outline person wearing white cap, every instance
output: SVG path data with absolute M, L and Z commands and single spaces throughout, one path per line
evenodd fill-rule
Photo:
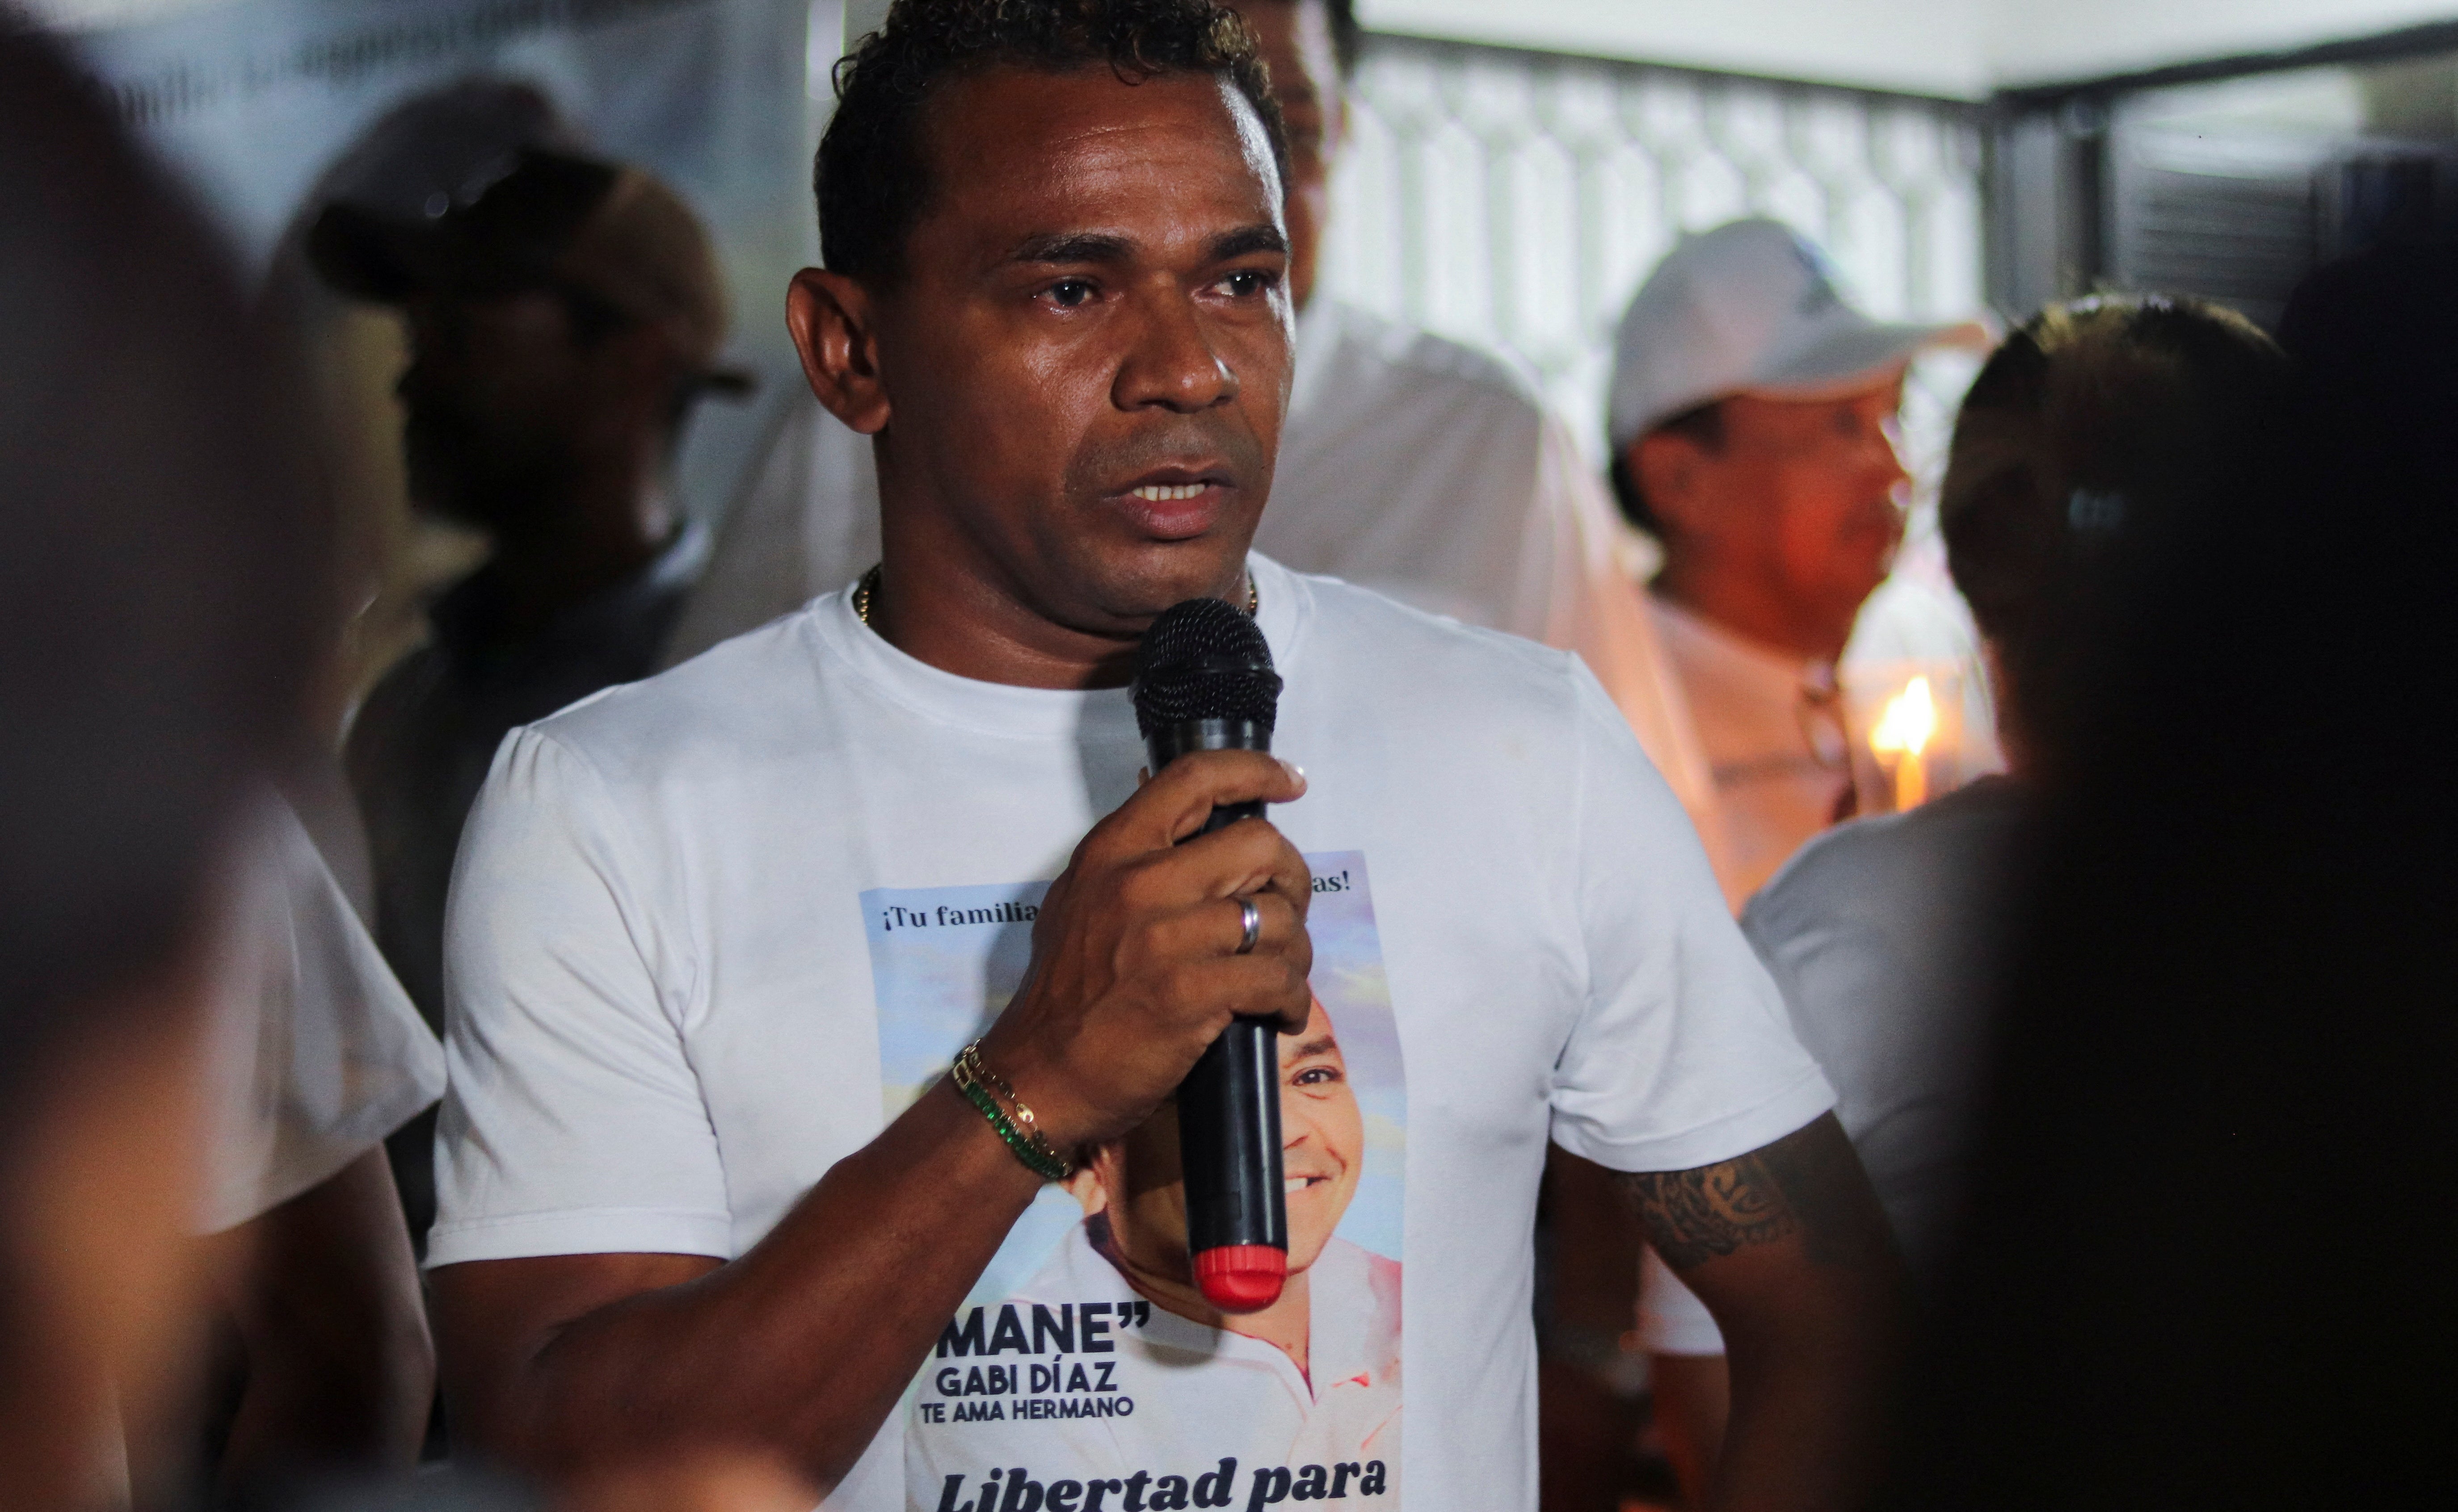
M 1862 604 L 1885 578 L 1902 535 L 1906 474 L 1895 449 L 1894 427 L 1906 365 L 1926 346 L 1985 343 L 1979 324 L 1907 325 L 1875 322 L 1844 301 L 1823 253 L 1795 230 L 1759 218 L 1683 237 L 1640 288 L 1619 324 L 1607 417 L 1614 487 L 1627 519 L 1661 543 L 1664 562 L 1646 598 L 1710 766 L 1722 833 L 1715 860 L 1729 900 L 1737 909 L 1798 847 L 1847 809 L 1852 787 L 1834 670 Z
M 1342 578 L 1418 607 L 1577 652 L 1602 682 L 1715 853 L 1711 783 L 1677 682 L 1624 565 L 1635 546 L 1569 431 L 1519 372 L 1496 356 L 1388 321 L 1327 295 L 1316 280 L 1332 171 L 1346 132 L 1345 91 L 1362 41 L 1352 0 L 1222 0 L 1255 33 L 1287 127 L 1292 293 L 1299 307 L 1297 356 L 1281 452 L 1256 548 L 1293 569 Z M 790 417 L 763 472 L 730 518 L 665 656 L 669 666 L 850 582 L 879 558 L 877 488 L 868 442 L 812 409 Z

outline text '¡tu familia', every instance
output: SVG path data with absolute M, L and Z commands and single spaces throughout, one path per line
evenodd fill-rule
M 1031 923 L 1037 918 L 1039 904 L 1006 901 L 984 907 L 956 907 L 942 905 L 921 910 L 892 905 L 881 910 L 883 933 L 910 930 L 1019 923 Z M 1352 891 L 1356 885 L 1345 869 L 1338 874 L 1314 877 L 1311 890 L 1318 893 L 1334 893 Z
M 959 908 L 943 905 L 926 910 L 890 906 L 882 910 L 883 933 L 904 930 L 1031 922 L 1038 916 L 1038 904 L 1010 901 L 985 907 Z

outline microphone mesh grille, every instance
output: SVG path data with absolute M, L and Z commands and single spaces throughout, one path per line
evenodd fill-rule
M 1259 626 L 1239 610 L 1216 598 L 1183 600 L 1156 618 L 1142 640 L 1133 692 L 1139 728 L 1148 739 L 1156 730 L 1190 721 L 1209 719 L 1251 721 L 1268 732 L 1275 724 L 1277 700 L 1282 682 L 1273 668 L 1268 643 Z

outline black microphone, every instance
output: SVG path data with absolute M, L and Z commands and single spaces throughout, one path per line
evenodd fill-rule
M 1193 1279 L 1209 1302 L 1227 1312 L 1254 1312 L 1276 1302 L 1285 1281 L 1287 1243 L 1276 1021 L 1239 1017 L 1204 1052 L 1178 1089 L 1177 1107 Z M 1154 773 L 1183 753 L 1211 749 L 1269 750 L 1281 680 L 1274 669 L 1266 639 L 1250 617 L 1219 598 L 1197 598 L 1178 603 L 1156 618 L 1143 638 L 1132 694 Z M 1214 808 L 1201 833 L 1265 812 L 1259 801 Z

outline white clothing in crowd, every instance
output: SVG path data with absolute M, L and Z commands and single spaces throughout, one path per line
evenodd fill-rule
M 368 932 L 289 803 L 268 793 L 260 805 L 243 852 L 217 1000 L 208 1110 L 214 1124 L 200 1232 L 219 1232 L 250 1221 L 333 1177 L 442 1096 L 444 1085 L 443 1051 L 385 962 Z
M 1656 595 L 1646 595 L 1648 611 L 1686 694 L 1688 708 L 1709 766 L 1720 833 L 1717 871 L 1729 903 L 1737 911 L 1809 839 L 1833 824 L 1852 786 L 1843 703 L 1834 665 L 1756 642 Z
M 591 1251 L 741 1255 L 829 1168 L 883 1127 L 883 995 L 872 932 L 918 927 L 957 954 L 968 922 L 1030 917 L 1002 903 L 924 918 L 872 907 L 880 890 L 972 888 L 989 899 L 1054 878 L 1087 829 L 1132 794 L 1146 758 L 1126 690 L 1049 690 L 973 682 L 914 661 L 871 633 L 841 591 L 651 682 L 613 688 L 513 735 L 499 754 L 469 830 L 448 931 L 448 1063 L 430 1265 Z M 1258 555 L 1248 559 L 1283 690 L 1274 748 L 1307 769 L 1310 793 L 1272 817 L 1300 850 L 1358 855 L 1412 1107 L 1402 1153 L 1407 1292 L 1406 1483 L 1412 1512 L 1531 1505 L 1536 1485 L 1531 1220 L 1549 1140 L 1617 1170 L 1686 1169 L 1736 1157 L 1811 1123 L 1833 1098 L 1722 902 L 1692 826 L 1594 678 L 1566 654 L 1421 614 L 1349 584 L 1290 573 Z M 922 1409 L 916 1391 L 827 1502 L 864 1512 L 938 1505 L 943 1486 L 907 1483 L 906 1438 Z M 1207 1470 L 1254 1439 L 1230 1390 L 1203 1397 L 1191 1366 L 1183 1400 L 1211 1407 L 1153 1418 L 1177 1472 Z M 1016 1460 L 1043 1480 L 1069 1473 L 1055 1422 L 1042 1422 L 1054 1460 Z M 983 981 L 979 957 L 950 954 L 952 981 Z
M 1838 1120 L 1850 1137 L 1918 1278 L 1933 1275 L 1957 1200 L 1998 939 L 1990 922 L 2003 917 L 2008 861 L 2022 816 L 2018 791 L 2008 778 L 1989 778 L 1907 812 L 1850 823 L 1812 841 L 1749 903 L 1741 927 L 1782 989 L 1796 1031 L 1836 1087 Z M 1642 1276 L 1639 1334 L 1651 1354 L 1720 1354 L 1724 1348 L 1714 1319 L 1650 1249 Z
M 1290 403 L 1271 491 L 1254 547 L 1294 570 L 1338 577 L 1429 611 L 1577 652 L 1596 675 L 1714 850 L 1715 830 L 1707 763 L 1636 585 L 1653 569 L 1652 547 L 1621 523 L 1601 480 L 1526 380 L 1501 360 L 1444 338 L 1395 325 L 1328 298 L 1316 298 L 1300 318 Z M 810 406 L 787 420 L 764 470 L 729 522 L 665 658 L 669 666 L 852 581 L 879 558 L 878 494 L 869 443 Z
M 1715 850 L 1709 773 L 1682 693 L 1635 586 L 1655 569 L 1654 547 L 1623 524 L 1599 476 L 1521 373 L 1497 358 L 1446 338 L 1400 326 L 1328 298 L 1316 298 L 1301 317 L 1288 420 L 1256 549 L 1298 570 L 1342 578 L 1421 608 L 1580 654 Z

